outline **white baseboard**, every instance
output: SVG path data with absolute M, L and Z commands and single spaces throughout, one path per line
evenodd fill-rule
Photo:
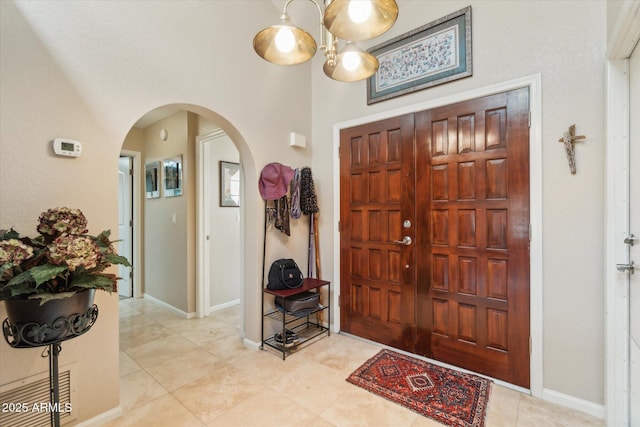
M 543 389 L 543 394 L 542 399 L 554 403 L 577 410 L 601 419 L 605 419 L 605 406 L 594 403 L 552 390 L 547 389 Z
M 196 312 L 188 313 L 177 308 L 169 304 L 150 295 L 145 293 L 144 298 L 162 307 L 171 311 L 180 316 L 188 319 L 192 318 L 196 316 Z
M 244 338 L 243 340 L 243 344 L 248 348 L 257 350 L 260 349 L 262 343 L 254 341 L 247 338 Z
M 88 420 L 75 424 L 76 427 L 90 427 L 99 426 L 118 418 L 123 415 L 123 410 L 121 406 L 119 406 L 114 408 L 100 414 Z
M 218 304 L 210 307 L 210 312 L 214 312 L 217 311 L 233 306 L 240 304 L 240 299 L 236 299 L 222 304 Z

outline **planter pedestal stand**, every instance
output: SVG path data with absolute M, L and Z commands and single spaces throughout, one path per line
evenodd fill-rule
M 87 332 L 94 324 L 98 316 L 98 307 L 94 303 L 86 313 L 78 313 L 65 317 L 59 317 L 51 322 L 41 324 L 34 322 L 26 322 L 15 325 L 10 322 L 8 318 L 3 321 L 2 329 L 6 342 L 13 348 L 30 348 L 48 346 L 42 353 L 42 357 L 49 357 L 50 409 L 51 426 L 60 427 L 59 379 L 58 372 L 58 357 L 62 348 L 61 342 L 77 337 Z M 46 338 L 54 335 L 55 339 Z

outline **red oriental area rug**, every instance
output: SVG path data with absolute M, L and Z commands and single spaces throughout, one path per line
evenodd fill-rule
M 479 427 L 484 426 L 492 382 L 479 376 L 460 372 L 439 366 L 389 350 L 383 349 L 351 374 L 346 380 L 351 383 L 406 407 L 425 416 L 449 426 Z

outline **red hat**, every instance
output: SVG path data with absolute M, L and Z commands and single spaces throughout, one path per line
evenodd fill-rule
M 276 200 L 287 194 L 288 188 L 294 174 L 294 169 L 275 162 L 266 165 L 262 170 L 259 182 L 259 192 L 264 200 Z

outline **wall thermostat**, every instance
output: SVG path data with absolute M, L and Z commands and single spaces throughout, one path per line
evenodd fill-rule
M 80 156 L 82 149 L 81 143 L 73 140 L 61 138 L 58 138 L 53 141 L 53 149 L 55 154 L 61 156 L 77 157 Z

